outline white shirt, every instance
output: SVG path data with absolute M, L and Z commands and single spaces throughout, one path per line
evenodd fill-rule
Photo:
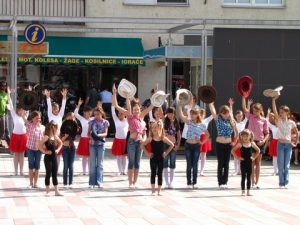
M 277 133 L 278 129 L 277 126 L 276 126 L 272 124 L 267 120 L 267 124 L 269 128 L 270 130 L 271 128 L 273 139 L 278 140 Z
M 190 120 L 191 120 L 190 112 L 192 108 L 191 109 L 189 105 L 185 105 L 187 106 L 183 106 L 185 107 L 183 108 L 187 110 L 187 119 Z M 188 128 L 188 126 L 185 122 L 184 127 L 182 134 L 182 137 L 186 139 L 186 135 Z M 200 106 L 196 105 L 195 106 L 194 108 L 199 109 L 200 109 Z
M 126 136 L 128 131 L 129 125 L 128 127 L 128 122 L 126 118 L 122 121 L 118 118 L 115 112 L 115 107 L 112 106 L 111 108 L 111 112 L 115 125 L 116 134 L 115 132 L 115 138 L 120 139 L 126 139 Z
M 76 118 L 80 121 L 82 129 L 81 136 L 82 137 L 88 137 L 88 126 L 89 128 L 88 122 L 94 118 L 91 118 L 88 120 L 83 117 L 78 113 L 79 109 L 77 107 L 74 112 Z
M 285 121 L 282 119 L 280 117 L 277 123 L 278 128 L 277 135 L 278 139 L 282 139 L 291 141 L 292 139 L 291 134 L 291 130 L 296 126 L 295 122 L 289 119 L 286 121 Z
M 206 118 L 202 121 L 202 125 L 203 123 L 207 128 L 208 126 L 208 125 L 213 118 L 213 117 L 211 114 L 210 116 Z
M 59 135 L 61 126 L 62 125 L 62 121 L 64 114 L 66 102 L 67 101 L 63 99 L 62 101 L 62 105 L 60 110 L 58 114 L 59 115 L 54 115 L 52 112 L 52 108 L 51 99 L 49 98 L 47 98 L 48 114 L 48 118 L 50 123 L 53 120 L 56 124 L 57 122 L 58 127 L 58 131 L 57 135 Z
M 235 120 L 234 119 L 236 127 L 239 133 L 243 131 L 244 130 L 248 120 L 245 116 L 244 120 L 243 120 L 239 123 Z
M 10 112 L 13 119 L 14 128 L 13 129 L 13 133 L 16 134 L 21 135 L 26 133 L 26 127 L 24 121 L 22 117 L 17 115 L 13 107 L 13 105 L 11 101 L 9 101 Z

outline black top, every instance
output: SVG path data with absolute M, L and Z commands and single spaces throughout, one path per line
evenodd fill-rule
M 152 139 L 151 144 L 153 156 L 153 159 L 159 160 L 163 158 L 163 155 L 162 157 L 164 150 L 164 141 L 160 140 L 161 141 L 156 141 Z
M 252 145 L 249 147 L 245 147 L 243 146 L 240 148 L 241 156 L 244 160 L 241 162 L 252 162 L 251 158 L 252 154 L 252 150 L 254 150 L 252 146 Z
M 51 139 L 47 141 L 46 140 L 45 145 L 48 151 L 50 150 L 52 153 L 51 155 L 46 154 L 45 157 L 51 157 L 56 159 L 56 154 L 55 149 L 56 151 L 56 145 L 55 140 L 51 140 Z

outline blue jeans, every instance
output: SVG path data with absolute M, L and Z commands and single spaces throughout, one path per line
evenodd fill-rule
M 66 185 L 67 185 L 68 172 L 69 170 L 69 185 L 73 184 L 74 165 L 75 155 L 75 148 L 71 148 L 67 146 L 63 146 L 62 149 L 62 154 L 64 166 L 63 167 L 63 184 Z
M 97 185 L 101 185 L 103 182 L 103 162 L 105 149 L 104 145 L 90 145 L 90 168 L 89 181 L 89 185 L 93 185 L 91 186 Z
M 134 169 L 132 168 L 139 169 L 140 167 L 140 162 L 142 155 L 142 150 L 140 146 L 140 142 L 133 139 L 129 138 L 127 144 L 128 162 L 128 170 Z
M 173 150 L 171 150 L 168 155 L 164 158 L 164 164 L 163 168 L 167 168 L 169 167 L 171 169 L 175 169 L 176 167 L 176 152 Z M 166 143 L 164 146 L 164 151 L 168 151 L 167 150 L 169 147 Z
M 27 149 L 27 155 L 28 159 L 29 169 L 33 169 L 38 170 L 40 169 L 40 164 L 42 153 L 40 150 L 35 150 Z
M 187 165 L 186 171 L 187 181 L 187 185 L 189 185 L 193 184 L 193 185 L 197 184 L 197 183 L 198 163 L 200 154 L 200 145 L 198 144 L 192 144 L 186 143 L 185 146 L 185 153 Z M 193 180 L 191 180 L 191 179 L 192 169 L 193 171 Z
M 290 143 L 282 143 L 278 142 L 277 151 L 278 170 L 279 174 L 279 186 L 284 186 L 288 185 L 289 181 L 289 173 L 290 163 L 292 152 L 292 148 Z

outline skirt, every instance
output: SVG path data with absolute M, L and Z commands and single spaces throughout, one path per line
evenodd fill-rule
M 236 155 L 239 157 L 241 157 L 241 154 L 240 149 L 239 147 L 236 151 Z M 234 148 L 238 143 L 239 145 L 239 141 L 235 142 L 237 143 L 231 148 Z M 232 138 L 232 142 L 236 141 L 235 140 L 235 138 Z
M 27 140 L 27 133 L 23 134 L 16 134 L 12 133 L 9 146 L 8 149 L 12 151 L 13 152 L 18 153 L 22 153 L 26 151 L 27 147 L 26 148 Z
M 210 139 L 207 139 L 207 141 L 205 143 L 200 146 L 200 152 L 204 152 L 204 153 L 208 152 L 212 150 Z M 205 133 L 200 136 L 200 141 L 205 140 L 203 139 L 207 136 L 206 135 Z
M 88 137 L 81 137 L 79 141 L 79 143 L 77 149 L 77 155 L 86 156 L 90 156 L 89 149 L 90 143 L 89 145 L 90 138 Z
M 278 140 L 276 139 L 271 139 L 269 145 L 269 155 L 273 157 L 276 157 L 277 155 L 277 146 Z
M 120 139 L 114 138 L 114 140 L 112 146 L 112 154 L 116 156 L 124 156 L 128 154 L 125 154 L 126 140 L 127 139 Z

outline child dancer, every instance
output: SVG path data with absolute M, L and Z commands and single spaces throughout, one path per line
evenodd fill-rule
M 178 150 L 180 146 L 181 135 L 179 122 L 176 118 L 175 113 L 175 108 L 171 107 L 166 109 L 167 116 L 164 120 L 164 129 L 166 138 L 168 138 L 173 144 L 174 142 L 174 147 L 170 152 L 164 159 L 164 166 L 163 170 L 165 182 L 165 188 L 168 188 L 173 189 L 173 183 L 176 165 L 176 153 Z M 165 150 L 166 152 L 169 147 L 166 143 L 164 146 L 164 152 Z M 168 167 L 170 167 L 170 176 L 168 176 Z
M 27 152 L 29 168 L 29 176 L 30 184 L 27 188 L 38 188 L 37 181 L 38 183 L 40 165 L 41 157 L 42 153 L 39 150 L 37 146 L 40 140 L 42 140 L 44 135 L 45 129 L 45 128 L 41 123 L 41 117 L 40 112 L 36 111 L 34 111 L 30 113 L 30 117 L 32 121 L 33 122 L 26 122 L 26 127 L 27 135 L 28 135 L 26 147 L 27 147 Z
M 190 116 L 191 120 L 189 120 L 183 115 L 181 107 L 179 107 L 179 114 L 181 119 L 188 127 L 186 137 L 185 149 L 185 153 L 187 165 L 186 172 L 187 180 L 187 184 L 188 188 L 194 188 L 194 189 L 198 188 L 197 186 L 197 182 L 198 164 L 200 153 L 200 145 L 204 144 L 209 137 L 209 132 L 208 134 L 207 128 L 202 122 L 199 109 L 194 108 L 190 110 Z M 204 132 L 206 135 L 205 139 L 202 141 L 200 141 L 200 137 Z M 192 169 L 193 171 L 193 180 L 192 177 Z
M 7 92 L 10 110 L 11 115 L 13 120 L 14 126 L 11 137 L 8 149 L 15 153 L 13 158 L 14 162 L 14 175 L 18 175 L 18 164 L 20 171 L 20 175 L 24 175 L 23 169 L 24 161 L 24 153 L 26 150 L 27 136 L 25 123 L 27 120 L 25 117 L 25 112 L 22 108 L 17 105 L 16 109 L 18 110 L 16 111 L 14 110 L 12 102 L 10 97 L 11 91 L 10 87 L 7 87 Z
M 67 188 L 68 180 L 68 171 L 69 173 L 69 188 L 72 188 L 73 182 L 74 169 L 75 151 L 75 147 L 74 142 L 76 138 L 76 131 L 75 136 L 72 136 L 66 133 L 60 133 L 60 137 L 63 144 L 62 148 L 63 164 L 63 184 L 65 188 Z M 76 122 L 75 116 L 73 112 L 68 112 L 63 123 L 67 121 L 68 120 L 72 120 Z M 77 132 L 79 130 L 78 126 L 77 128 Z
M 217 115 L 215 110 L 214 103 L 210 103 L 209 106 L 211 113 L 214 118 L 216 123 L 217 133 L 216 144 L 216 148 L 218 163 L 217 175 L 218 179 L 218 183 L 220 188 L 227 188 L 228 177 L 229 173 L 229 168 L 230 156 L 232 147 L 230 147 L 236 143 L 232 143 L 231 136 L 234 131 L 235 137 L 236 142 L 237 140 L 238 132 L 234 122 L 230 114 L 230 108 L 226 105 L 221 106 L 219 110 L 219 114 Z
M 162 177 L 162 173 L 163 169 L 164 159 L 168 154 L 174 147 L 174 144 L 167 138 L 165 136 L 163 125 L 162 121 L 155 121 L 157 122 L 152 122 L 151 125 L 150 135 L 145 141 L 141 143 L 141 147 L 144 152 L 150 157 L 151 179 L 151 183 L 152 195 L 155 195 L 155 180 L 156 174 L 158 177 L 158 193 L 159 197 L 161 195 Z M 147 151 L 146 147 L 150 142 L 152 147 L 152 151 L 151 153 Z M 164 151 L 164 144 L 166 144 L 169 146 L 167 150 L 168 151 Z
M 117 156 L 117 161 L 118 169 L 119 171 L 117 175 L 126 175 L 127 154 L 125 154 L 126 142 L 126 137 L 128 130 L 128 122 L 125 116 L 122 112 L 118 112 L 118 116 L 116 115 L 115 110 L 115 106 L 117 101 L 116 96 L 117 96 L 116 92 L 116 88 L 114 84 L 112 90 L 113 95 L 112 98 L 112 104 L 111 111 L 113 119 L 115 124 L 116 132 L 112 147 L 112 154 L 116 156 Z
M 239 142 L 231 151 L 235 158 L 237 158 L 240 162 L 241 174 L 242 174 L 241 178 L 241 183 L 242 195 L 245 195 L 245 180 L 247 177 L 247 196 L 251 196 L 250 193 L 251 183 L 252 165 L 252 161 L 259 155 L 260 151 L 259 147 L 256 145 L 253 139 L 254 137 L 253 132 L 247 129 L 245 129 L 240 133 L 239 138 Z M 236 149 L 240 149 L 240 152 L 241 156 L 236 155 Z M 253 156 L 252 157 L 253 150 L 257 153 Z
M 260 188 L 258 185 L 260 175 L 260 171 L 261 163 L 262 156 L 265 152 L 264 146 L 266 142 L 269 138 L 269 131 L 266 118 L 264 118 L 263 113 L 263 109 L 262 104 L 258 103 L 256 103 L 252 106 L 252 110 L 253 114 L 250 113 L 250 107 L 253 102 L 254 101 L 250 99 L 248 100 L 249 108 L 246 108 L 246 99 L 242 97 L 242 107 L 246 117 L 249 121 L 248 125 L 248 129 L 254 133 L 254 140 L 257 145 L 260 149 L 260 154 L 253 162 L 253 166 L 252 170 L 253 172 L 251 176 L 252 178 L 252 187 L 255 188 L 255 186 L 258 190 Z
M 61 140 L 59 138 L 56 134 L 57 134 L 58 125 L 53 121 L 51 121 L 47 126 L 46 124 L 45 133 L 45 134 L 42 140 L 40 140 L 38 144 L 38 148 L 41 152 L 45 154 L 44 158 L 44 162 L 46 173 L 45 179 L 46 191 L 46 197 L 50 197 L 50 178 L 52 175 L 52 180 L 55 192 L 55 196 L 62 196 L 58 189 L 57 169 L 57 165 L 56 154 L 61 150 L 62 144 Z
M 269 154 L 272 158 L 273 168 L 273 176 L 278 175 L 277 154 L 277 145 L 278 141 L 277 132 L 278 129 L 276 125 L 274 125 L 269 121 L 274 120 L 274 114 L 272 113 L 270 108 L 268 108 L 267 115 L 267 117 L 266 117 L 269 129 L 272 131 L 272 138 L 269 142 Z
M 191 120 L 190 114 L 191 116 L 190 112 L 193 108 L 200 109 L 200 106 L 195 103 L 197 103 L 197 99 L 194 93 L 193 95 L 192 93 L 193 97 L 190 102 L 189 105 L 184 106 L 184 108 L 183 115 L 187 117 L 188 120 Z M 184 124 L 184 127 L 182 133 L 182 138 L 186 139 L 186 134 L 188 129 L 188 125 Z
M 80 121 L 82 129 L 81 136 L 78 145 L 76 154 L 82 156 L 82 169 L 83 175 L 87 175 L 86 168 L 90 168 L 89 149 L 89 142 L 90 138 L 88 136 L 88 122 L 92 119 L 91 117 L 92 113 L 92 109 L 90 106 L 86 106 L 83 108 L 83 112 L 84 116 L 82 117 L 78 112 L 83 102 L 81 98 L 78 100 L 78 104 L 74 112 L 76 118 Z
M 273 111 L 275 118 L 275 123 L 278 128 L 277 132 L 278 142 L 277 148 L 279 179 L 279 187 L 288 189 L 289 177 L 289 173 L 290 163 L 292 152 L 292 147 L 296 147 L 299 136 L 298 130 L 294 121 L 290 120 L 289 117 L 290 111 L 288 106 L 284 105 L 279 108 L 279 116 L 277 111 L 276 102 L 279 96 L 272 97 L 272 105 Z M 295 141 L 297 142 L 293 142 L 291 135 L 292 132 L 294 132 L 296 136 Z
M 89 187 L 91 188 L 95 188 L 93 187 L 98 186 L 98 188 L 103 188 L 103 165 L 105 146 L 104 147 L 105 138 L 107 135 L 109 125 L 109 121 L 105 119 L 105 113 L 103 109 L 99 107 L 94 108 L 94 119 L 89 121 L 88 134 L 90 138 L 90 166 L 89 183 Z M 101 141 L 96 139 L 94 140 L 91 134 L 91 132 L 95 132 L 98 137 L 102 138 Z
M 63 89 L 62 89 L 61 93 L 63 97 L 61 108 L 62 109 L 59 109 L 59 105 L 56 103 L 52 103 L 51 105 L 50 92 L 50 91 L 46 89 L 44 92 L 45 96 L 46 95 L 48 111 L 48 118 L 50 122 L 52 120 L 56 122 L 58 126 L 57 135 L 59 136 L 61 124 L 62 124 L 62 121 L 64 114 L 65 109 L 67 92 L 68 92 L 66 88 L 65 88 Z M 62 151 L 61 151 L 57 154 L 58 170 L 58 174 L 60 174 L 60 169 L 59 171 L 60 163 L 60 156 L 62 153 Z
M 235 114 L 235 118 L 234 121 L 237 129 L 239 133 L 243 131 L 245 128 L 248 121 L 248 120 L 246 117 L 243 119 L 244 116 L 242 111 L 241 110 L 237 110 Z M 241 175 L 240 166 L 240 161 L 236 158 L 234 158 L 235 175 Z M 231 115 L 233 119 L 233 105 L 234 103 L 233 98 L 230 98 L 229 100 L 229 104 L 231 112 Z M 239 157 L 241 157 L 240 150 L 241 149 L 237 149 L 236 151 L 236 155 Z M 250 109 L 249 102 L 248 100 L 248 103 L 247 108 Z
M 200 176 L 204 176 L 204 171 L 206 160 L 206 156 L 207 152 L 211 151 L 212 149 L 210 139 L 208 138 L 205 143 L 203 143 L 200 147 L 200 160 L 199 158 L 200 164 L 200 168 L 199 172 Z M 213 116 L 212 115 L 206 118 L 205 117 L 205 111 L 204 109 L 200 109 L 200 114 L 202 121 L 203 119 L 202 124 L 204 124 L 207 128 L 208 126 L 208 125 L 213 118 Z M 204 132 L 200 137 L 200 141 L 202 141 L 206 138 L 206 134 Z
M 139 174 L 140 162 L 142 154 L 142 149 L 141 151 L 140 143 L 145 137 L 146 129 L 146 125 L 143 120 L 146 114 L 147 114 L 153 109 L 154 105 L 152 104 L 147 108 L 141 111 L 140 103 L 138 99 L 132 99 L 131 102 L 128 95 L 126 98 L 127 111 L 116 104 L 116 109 L 120 112 L 127 116 L 129 126 L 130 136 L 127 143 L 128 159 L 128 172 L 129 188 L 134 188 L 138 178 Z M 158 83 L 154 89 L 154 93 L 156 93 L 158 89 Z

